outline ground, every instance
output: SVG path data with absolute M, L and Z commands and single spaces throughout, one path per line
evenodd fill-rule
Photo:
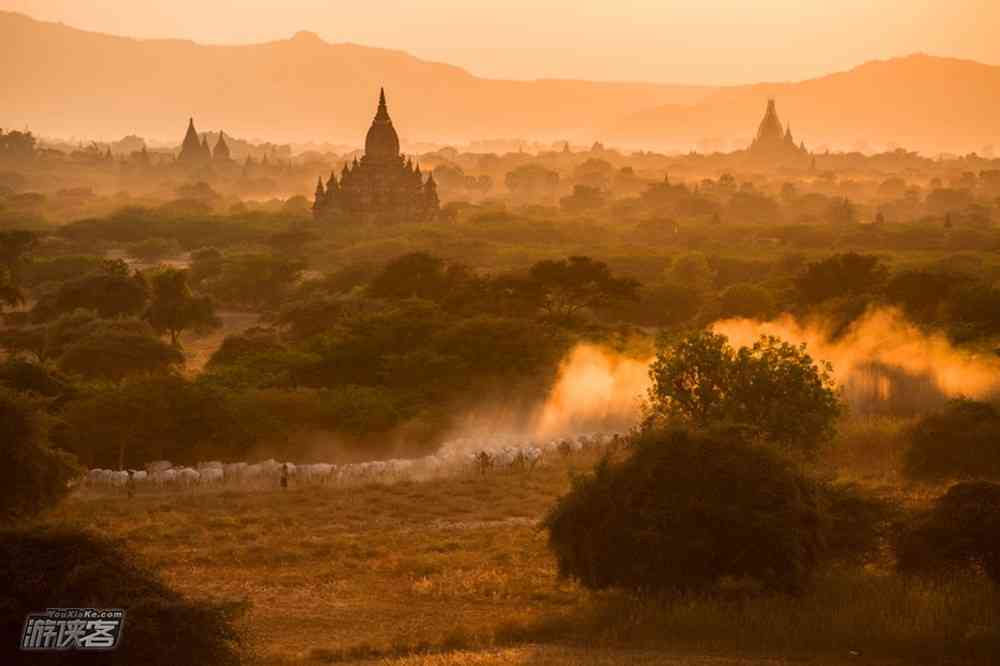
M 466 475 L 440 480 L 348 487 L 296 486 L 251 492 L 200 490 L 167 494 L 141 493 L 131 502 L 120 495 L 75 496 L 46 518 L 120 538 L 160 570 L 167 582 L 191 597 L 249 601 L 242 623 L 252 660 L 264 664 L 356 663 L 419 666 L 462 664 L 658 664 L 669 665 L 910 663 L 924 651 L 935 658 L 974 657 L 987 645 L 997 645 L 998 595 L 973 582 L 941 585 L 908 583 L 886 572 L 856 571 L 825 575 L 807 596 L 796 599 L 770 598 L 744 602 L 686 599 L 650 602 L 613 594 L 591 594 L 558 577 L 539 522 L 555 499 L 569 487 L 570 476 L 595 462 L 591 454 L 557 458 L 532 471 Z

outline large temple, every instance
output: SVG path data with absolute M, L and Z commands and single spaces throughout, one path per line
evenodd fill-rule
M 401 155 L 399 140 L 387 110 L 384 90 L 381 90 L 377 111 L 366 137 L 364 154 L 360 161 L 356 158 L 343 168 L 339 181 L 333 173 L 324 185 L 322 178 L 318 181 L 313 211 L 317 219 L 334 219 L 343 216 L 362 221 L 387 222 L 427 221 L 435 217 L 440 207 L 435 182 L 431 174 L 425 181 L 419 167 Z
M 773 161 L 786 161 L 792 159 L 801 159 L 808 155 L 804 142 L 797 146 L 790 130 L 790 125 L 783 127 L 777 113 L 774 99 L 769 99 L 765 114 L 759 126 L 756 137 L 749 148 L 749 152 L 752 157 Z

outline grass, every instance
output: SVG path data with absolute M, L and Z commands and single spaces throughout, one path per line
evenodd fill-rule
M 392 663 L 419 665 L 526 663 L 577 664 L 724 664 L 738 657 L 771 664 L 815 654 L 820 663 L 840 664 L 855 650 L 881 663 L 954 662 L 980 663 L 989 654 L 1000 654 L 1000 592 L 980 581 L 925 582 L 898 577 L 885 567 L 828 572 L 802 597 L 641 599 L 616 593 L 592 594 L 558 577 L 538 521 L 569 485 L 569 467 L 584 468 L 595 460 L 585 455 L 550 463 L 531 472 L 345 488 L 294 486 L 287 491 L 186 493 L 138 496 L 130 503 L 121 497 L 73 498 L 47 516 L 46 522 L 86 528 L 123 540 L 157 568 L 170 585 L 195 599 L 250 602 L 240 630 L 249 636 L 254 659 L 267 664 Z M 868 427 L 849 437 L 856 451 L 842 451 L 845 474 L 910 493 L 894 476 L 880 476 L 889 453 L 874 455 L 866 472 L 862 451 L 883 445 Z

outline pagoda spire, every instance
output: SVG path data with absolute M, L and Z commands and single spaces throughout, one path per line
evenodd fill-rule
M 384 86 L 380 90 L 379 102 L 377 112 L 375 118 L 378 120 L 389 120 L 389 115 L 387 109 L 386 96 L 385 98 Z

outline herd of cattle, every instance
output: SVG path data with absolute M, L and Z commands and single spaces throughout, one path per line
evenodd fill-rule
M 413 480 L 476 472 L 483 474 L 499 471 L 531 470 L 548 459 L 568 456 L 583 450 L 603 449 L 623 441 L 621 434 L 589 433 L 537 443 L 521 441 L 509 436 L 493 436 L 486 440 L 470 438 L 455 439 L 445 443 L 436 454 L 414 459 L 394 459 L 342 464 L 317 463 L 298 464 L 271 459 L 255 463 L 210 461 L 191 466 L 176 467 L 166 460 L 146 464 L 145 469 L 120 470 L 92 469 L 81 479 L 80 488 L 96 491 L 119 490 L 174 490 L 216 486 L 244 487 L 248 489 L 274 487 L 281 483 L 314 484 L 387 483 L 409 479 Z

